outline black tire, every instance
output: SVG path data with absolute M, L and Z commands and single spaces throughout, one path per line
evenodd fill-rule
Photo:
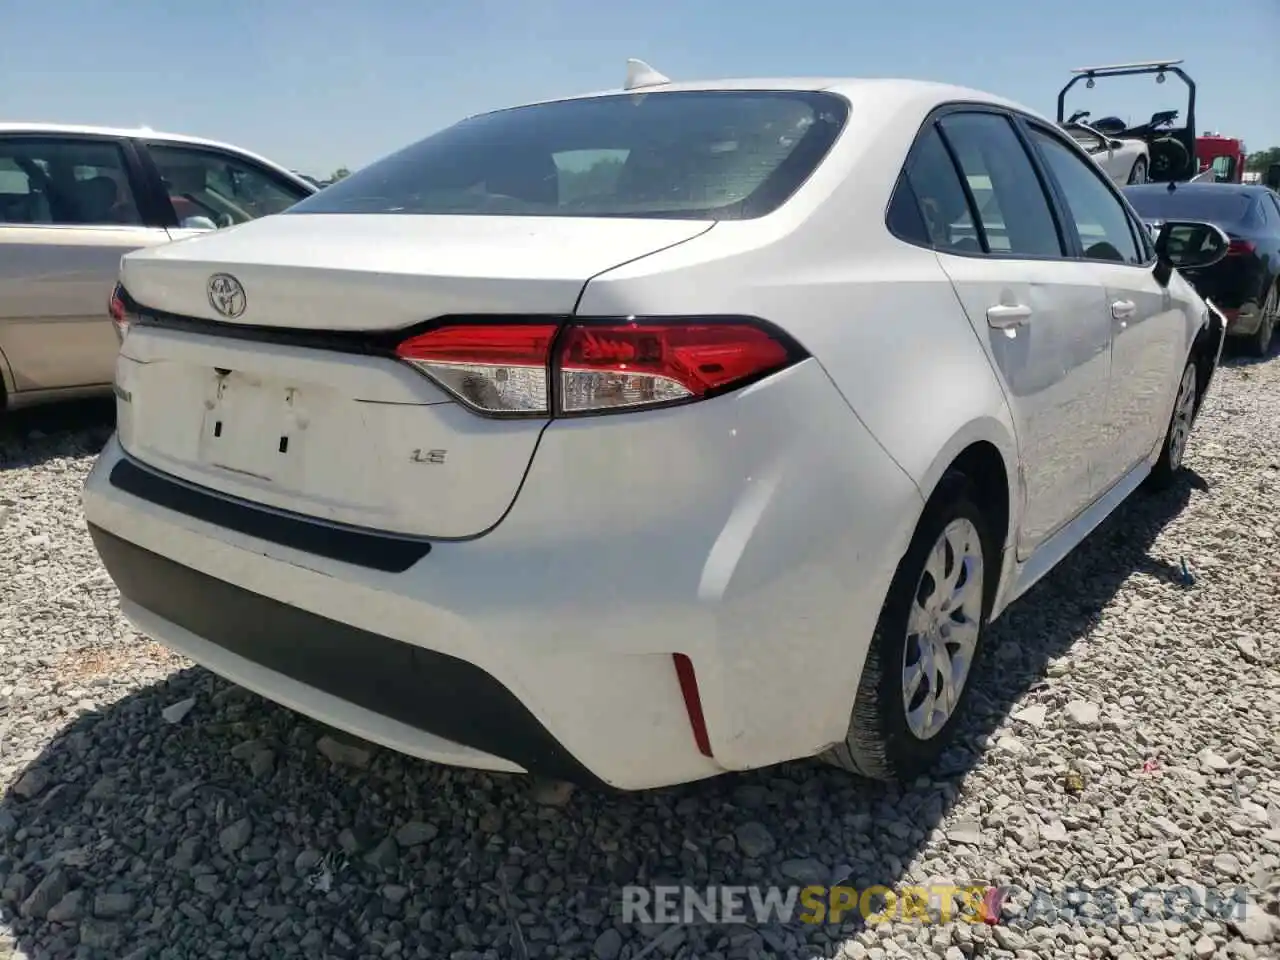
M 1139 157 L 1135 162 L 1128 179 L 1128 185 L 1146 183 L 1148 178 L 1147 173 L 1147 162 L 1145 158 Z
M 1188 171 L 1190 156 L 1185 145 L 1178 138 L 1164 137 L 1149 143 L 1149 171 L 1154 173 L 1157 182 L 1166 182 L 1179 179 L 1185 173 L 1188 179 L 1195 171 Z
M 1280 285 L 1276 285 L 1268 295 L 1261 308 L 1261 316 L 1258 330 L 1246 342 L 1249 353 L 1254 357 L 1263 358 L 1267 357 L 1270 352 L 1277 315 L 1280 311 Z
M 1000 546 L 994 540 L 988 522 L 972 496 L 970 479 L 954 470 L 948 473 L 926 506 L 912 540 L 897 569 L 884 604 L 866 658 L 846 739 L 821 755 L 823 760 L 865 777 L 880 780 L 908 780 L 929 770 L 952 738 L 958 717 L 962 717 L 976 670 L 972 665 L 950 716 L 936 734 L 923 741 L 909 728 L 902 686 L 902 673 L 908 640 L 908 616 L 920 587 L 930 552 L 949 525 L 957 519 L 967 519 L 977 530 L 983 561 L 983 590 L 976 642 L 970 664 L 980 663 L 987 621 L 999 571 Z
M 1181 470 L 1186 448 L 1194 421 L 1195 409 L 1198 402 L 1199 382 L 1194 361 L 1189 361 L 1185 367 L 1176 392 L 1173 406 L 1159 456 L 1148 477 L 1147 484 L 1150 488 L 1158 490 L 1168 488 Z M 1186 434 L 1182 437 L 1180 450 L 1175 447 L 1176 429 L 1179 425 L 1180 412 L 1184 413 L 1184 392 L 1190 379 L 1192 394 L 1190 401 L 1192 410 L 1190 422 L 1185 424 Z

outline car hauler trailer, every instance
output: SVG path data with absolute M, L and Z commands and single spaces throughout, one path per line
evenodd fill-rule
M 1057 123 L 1080 140 L 1080 130 L 1105 138 L 1104 150 L 1118 151 L 1136 142 L 1145 144 L 1147 152 L 1146 179 L 1156 182 L 1174 182 L 1190 180 L 1200 172 L 1196 154 L 1195 120 L 1196 84 L 1181 67 L 1183 60 L 1159 60 L 1081 68 L 1072 71 L 1072 78 L 1059 92 L 1057 103 Z M 1098 79 L 1126 76 L 1153 75 L 1158 84 L 1164 84 L 1170 74 L 1181 80 L 1187 88 L 1187 102 L 1182 126 L 1176 125 L 1181 112 L 1177 110 L 1158 111 L 1145 123 L 1133 127 L 1114 115 L 1086 123 L 1088 112 L 1078 111 L 1067 118 L 1066 101 L 1068 92 L 1082 81 L 1092 89 Z

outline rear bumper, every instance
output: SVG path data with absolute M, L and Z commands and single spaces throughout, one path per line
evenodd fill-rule
M 371 543 L 324 541 L 357 533 L 233 501 L 140 467 L 153 484 L 141 484 L 115 438 L 108 444 L 85 485 L 84 510 L 106 567 L 122 591 L 122 610 L 142 631 L 245 687 L 341 729 L 427 760 L 638 789 L 682 782 L 814 754 L 844 736 L 865 653 L 887 586 L 923 505 L 913 484 L 865 431 L 816 363 L 807 363 L 727 397 L 680 409 L 549 424 L 516 502 L 503 522 L 483 537 L 463 542 L 436 541 L 416 558 L 392 562 Z M 712 756 L 699 751 L 673 659 L 680 652 L 694 665 Z
M 472 747 L 457 756 L 480 766 L 502 768 L 509 765 L 491 761 L 498 756 L 527 771 L 579 783 L 595 780 L 500 682 L 471 663 L 320 616 L 217 579 L 142 548 L 91 524 L 89 529 L 99 555 L 133 613 L 197 660 L 204 658 L 228 667 L 240 660 L 242 681 L 280 676 L 414 730 L 431 731 L 436 738 Z M 196 635 L 202 644 L 181 643 L 179 631 Z

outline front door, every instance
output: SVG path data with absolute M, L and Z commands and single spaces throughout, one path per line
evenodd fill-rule
M 1038 124 L 1028 124 L 1029 136 L 1059 188 L 1079 241 L 1083 260 L 1105 290 L 1112 332 L 1112 355 L 1102 447 L 1095 463 L 1094 496 L 1101 495 L 1151 454 L 1166 432 L 1176 390 L 1186 361 L 1186 320 L 1165 286 L 1155 280 L 1155 251 L 1145 230 L 1136 223 L 1114 189 L 1053 131 Z

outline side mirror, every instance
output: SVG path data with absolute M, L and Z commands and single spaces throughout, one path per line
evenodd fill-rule
M 1227 234 L 1214 224 L 1197 221 L 1171 221 L 1162 222 L 1155 234 L 1154 245 L 1160 263 L 1166 268 L 1189 269 L 1200 269 L 1217 263 L 1227 255 L 1230 239 Z
M 210 218 L 202 216 L 190 216 L 182 219 L 179 225 L 181 229 L 204 230 L 212 231 L 218 229 L 217 225 Z

